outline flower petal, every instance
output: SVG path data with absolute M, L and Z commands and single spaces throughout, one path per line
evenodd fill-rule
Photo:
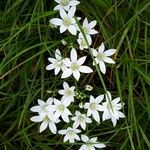
M 78 81 L 80 77 L 80 72 L 78 71 L 73 71 L 73 75 L 76 80 Z
M 99 64 L 101 72 L 104 74 L 106 73 L 106 67 L 104 62 L 103 61 L 99 61 Z
M 67 14 L 64 9 L 60 9 L 60 15 L 62 19 L 67 18 L 68 18 Z
M 46 70 L 51 70 L 55 68 L 53 64 L 49 64 L 51 65 L 46 66 Z
M 77 60 L 77 53 L 75 48 L 72 48 L 70 56 L 72 62 L 76 62 Z
M 98 124 L 100 121 L 100 117 L 98 111 L 94 111 L 93 113 L 92 111 L 92 114 L 96 122 L 97 120 Z
M 69 77 L 72 73 L 71 69 L 70 68 L 65 70 L 64 70 L 62 74 L 61 78 L 65 78 Z
M 61 60 L 61 54 L 59 50 L 60 49 L 56 49 L 55 53 L 55 57 L 57 60 Z
M 40 132 L 39 130 L 40 133 L 46 129 L 48 125 L 49 124 L 45 121 L 44 120 L 40 126 Z
M 74 14 L 75 14 L 76 8 L 74 5 L 73 7 L 71 7 L 68 13 L 68 18 L 71 18 L 69 19 L 73 18 Z
M 103 53 L 105 49 L 104 43 L 102 43 L 99 48 L 98 51 L 99 53 Z
M 60 27 L 60 33 L 62 33 L 66 31 L 67 30 L 67 26 L 66 26 L 62 24 Z
M 53 24 L 57 26 L 61 26 L 63 22 L 63 20 L 58 18 L 54 18 L 49 21 L 52 25 Z
M 83 142 L 87 143 L 89 140 L 88 136 L 84 135 L 81 135 L 81 138 Z
M 83 73 L 90 73 L 94 71 L 89 67 L 87 66 L 80 66 L 79 71 Z
M 75 26 L 74 25 L 70 25 L 68 28 L 68 30 L 72 35 L 76 35 L 77 34 L 77 30 Z
M 106 57 L 102 60 L 105 61 L 106 63 L 115 64 L 115 61 L 112 59 L 108 57 Z
M 70 6 L 75 6 L 79 4 L 80 4 L 80 2 L 76 0 L 73 0 L 69 2 Z
M 99 32 L 93 29 L 88 32 L 90 33 L 88 34 L 93 35 L 98 33 Z
M 86 56 L 79 58 L 77 62 L 78 62 L 79 65 L 81 65 L 85 62 L 86 58 Z
M 104 52 L 105 56 L 109 56 L 113 55 L 116 51 L 116 49 L 110 49 Z
M 34 122 L 39 122 L 43 121 L 43 118 L 40 116 L 33 116 L 35 117 L 31 117 L 30 120 Z
M 97 23 L 97 21 L 95 20 L 89 23 L 89 27 L 92 29 Z
M 49 128 L 53 134 L 56 134 L 57 130 L 55 123 L 51 122 L 50 124 L 49 122 Z

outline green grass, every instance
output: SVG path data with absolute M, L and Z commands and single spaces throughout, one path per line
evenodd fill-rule
M 58 16 L 58 13 L 53 11 L 55 4 L 52 0 L 39 0 L 35 1 L 27 0 L 1 0 L 0 3 L 0 87 L 0 149 L 9 150 L 15 149 L 30 150 L 32 149 L 37 150 L 41 149 L 46 150 L 60 149 L 64 150 L 68 149 L 78 149 L 80 143 L 72 145 L 67 143 L 63 143 L 61 135 L 52 135 L 47 129 L 40 135 L 38 131 L 39 125 L 31 122 L 29 118 L 33 115 L 29 109 L 36 104 L 38 98 L 45 100 L 51 96 L 58 96 L 57 91 L 61 86 L 63 81 L 59 76 L 54 76 L 53 72 L 46 71 L 45 68 L 48 63 L 47 58 L 53 56 L 53 52 L 58 46 L 65 56 L 69 55 L 71 45 L 78 46 L 75 42 L 76 38 L 67 33 L 60 35 L 58 30 L 50 28 L 48 23 L 49 19 Z M 108 65 L 106 75 L 102 76 L 108 90 L 112 92 L 114 98 L 120 96 L 125 105 L 123 110 L 126 116 L 126 119 L 120 119 L 115 129 L 110 121 L 102 122 L 100 125 L 96 124 L 92 126 L 92 130 L 88 130 L 89 135 L 97 136 L 99 140 L 107 145 L 106 149 L 129 150 L 146 150 L 150 149 L 150 72 L 150 20 L 149 16 L 150 12 L 150 0 L 144 0 L 80 0 L 81 4 L 77 8 L 77 14 L 84 18 L 85 15 L 90 20 L 97 20 L 98 23 L 96 28 L 100 33 L 94 37 L 94 47 L 98 47 L 104 41 L 108 48 L 114 47 L 118 49 L 114 57 L 116 64 L 112 66 Z M 95 68 L 95 73 L 87 76 L 82 73 L 81 82 L 75 84 L 79 90 L 83 90 L 86 83 L 88 83 L 94 86 L 93 95 L 96 96 L 104 92 L 101 81 Z M 68 43 L 66 47 L 61 44 L 61 40 L 65 38 Z M 70 84 L 74 84 L 73 78 L 66 79 Z M 46 90 L 53 90 L 52 94 L 48 94 Z M 84 52 L 79 52 L 81 56 L 88 53 Z M 92 60 L 89 53 L 88 59 Z M 89 65 L 93 68 L 91 63 L 89 60 Z M 58 126 L 62 128 L 63 125 Z

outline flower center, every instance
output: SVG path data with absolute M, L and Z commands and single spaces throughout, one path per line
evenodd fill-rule
M 89 33 L 89 29 L 85 27 L 83 27 L 83 30 L 85 34 L 88 34 Z
M 99 60 L 103 60 L 105 58 L 105 54 L 103 53 L 99 53 L 97 57 Z
M 60 4 L 64 6 L 67 6 L 69 4 L 69 0 L 61 0 Z
M 73 93 L 72 92 L 70 89 L 68 89 L 65 91 L 65 95 L 70 96 L 72 96 Z
M 54 65 L 55 65 L 55 67 L 61 68 L 63 64 L 62 60 L 58 60 Z
M 50 120 L 48 116 L 47 115 L 44 117 L 44 121 L 49 122 Z
M 69 136 L 73 136 L 74 135 L 74 131 L 73 130 L 69 130 L 68 133 Z
M 76 63 L 72 63 L 71 68 L 74 72 L 75 71 L 79 69 L 79 65 Z
M 85 120 L 83 116 L 80 116 L 78 117 L 79 121 L 83 122 Z
M 67 18 L 64 18 L 63 22 L 65 26 L 70 26 L 71 24 L 71 20 Z
M 87 46 L 86 41 L 83 39 L 82 38 L 81 44 L 83 47 Z
M 59 106 L 58 104 L 58 110 L 61 112 L 63 112 L 65 108 L 64 105 L 60 104 Z
M 91 109 L 94 110 L 97 108 L 96 103 L 91 103 L 90 106 Z

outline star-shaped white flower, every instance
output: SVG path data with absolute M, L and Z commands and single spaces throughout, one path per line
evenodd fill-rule
M 60 15 L 62 19 L 58 18 L 54 18 L 50 20 L 50 23 L 56 25 L 56 26 L 60 26 L 60 33 L 62 33 L 66 31 L 67 29 L 72 35 L 76 35 L 77 33 L 77 29 L 75 23 L 76 25 L 76 22 L 74 18 L 73 19 L 76 9 L 76 7 L 71 7 L 68 12 L 68 14 L 64 11 L 66 10 L 61 9 L 60 11 Z
M 65 135 L 64 138 L 63 142 L 64 141 L 65 142 L 69 140 L 70 143 L 74 143 L 76 138 L 76 140 L 80 140 L 80 137 L 76 134 L 81 132 L 81 130 L 74 128 L 69 127 L 65 130 L 61 130 L 57 132 L 60 134 Z
M 44 116 L 42 115 L 31 117 L 30 120 L 34 122 L 42 122 L 40 126 L 40 128 L 39 132 L 41 133 L 43 131 L 49 126 L 50 131 L 54 134 L 56 134 L 57 130 L 57 128 L 55 124 L 60 122 L 60 120 L 58 119 L 54 119 L 54 116 L 53 116 L 48 113 L 48 114 Z
M 60 101 L 54 98 L 54 105 L 53 106 L 51 105 L 46 107 L 47 111 L 48 110 L 54 111 L 54 114 L 55 118 L 59 118 L 61 116 L 64 121 L 68 123 L 69 121 L 69 117 L 67 116 L 72 115 L 68 108 L 66 107 L 68 107 L 70 103 L 62 100 Z
M 86 123 L 92 123 L 92 120 L 89 118 L 84 114 L 81 114 L 78 110 L 77 112 L 76 110 L 75 115 L 77 115 L 71 118 L 74 122 L 73 125 L 74 128 L 78 128 L 76 127 L 81 126 L 81 127 L 84 131 L 86 128 Z
M 72 48 L 70 56 L 70 59 L 65 59 L 64 64 L 65 62 L 65 64 L 68 68 L 65 70 L 64 70 L 62 75 L 61 78 L 66 78 L 73 74 L 74 78 L 78 81 L 80 77 L 80 72 L 85 73 L 90 73 L 94 71 L 89 67 L 82 65 L 85 61 L 86 60 L 86 56 L 82 57 L 77 60 L 77 53 L 75 49 L 73 48 Z
M 99 103 L 104 99 L 104 95 L 102 95 L 104 94 L 100 95 L 96 98 L 94 98 L 91 94 L 90 97 L 90 102 L 89 103 L 85 103 L 84 106 L 85 109 L 88 109 L 87 114 L 87 116 L 91 116 L 92 115 L 96 122 L 97 120 L 98 124 L 100 121 L 100 117 L 98 111 L 102 111 L 99 109 L 101 108 Z
M 48 60 L 52 63 L 46 67 L 46 70 L 50 70 L 55 69 L 55 75 L 57 75 L 60 71 L 61 70 L 65 70 L 66 68 L 66 66 L 64 64 L 64 59 L 63 59 L 59 50 L 60 49 L 56 49 L 55 54 L 56 59 L 54 58 L 48 58 Z
M 92 49 L 93 57 L 94 55 L 96 64 L 99 64 L 100 69 L 103 74 L 107 73 L 106 72 L 106 68 L 105 63 L 115 64 L 114 60 L 108 57 L 112 55 L 117 51 L 114 49 L 110 49 L 104 52 L 105 48 L 104 43 L 102 43 L 98 49 L 98 51 L 94 49 Z M 93 64 L 94 65 L 95 65 L 94 61 Z
M 52 105 L 53 101 L 53 98 L 51 97 L 49 98 L 47 98 L 49 99 L 45 102 L 39 99 L 38 100 L 38 105 L 34 106 L 31 108 L 29 109 L 33 112 L 38 112 L 40 115 L 41 116 L 45 117 L 47 114 L 53 112 L 51 110 L 47 110 L 46 107 L 50 105 Z
M 100 149 L 106 147 L 106 145 L 102 143 L 98 142 L 97 141 L 97 137 L 96 137 L 89 139 L 90 138 L 85 135 L 81 135 L 81 138 L 83 142 L 84 142 L 86 143 L 82 145 L 79 150 L 96 150 L 96 148 Z
M 75 91 L 73 90 L 75 90 L 75 86 L 69 87 L 68 83 L 64 82 L 63 85 L 64 90 L 60 90 L 57 92 L 61 95 L 63 95 L 62 100 L 63 101 L 65 101 L 65 103 L 69 102 L 68 103 L 74 102 Z
M 107 102 L 103 102 L 100 108 L 101 111 L 103 111 L 102 120 L 104 121 L 110 119 L 111 119 L 111 120 L 113 124 L 113 126 L 116 126 L 117 120 L 119 120 L 119 118 L 123 118 L 126 116 L 120 111 L 118 110 L 122 109 L 122 104 L 118 102 L 120 102 L 120 97 L 118 97 L 113 100 L 112 101 L 112 97 L 111 94 L 108 90 L 106 94 L 105 93 L 106 101 Z
M 95 26 L 97 22 L 96 20 L 93 21 L 89 23 L 86 17 L 83 22 L 83 24 L 82 28 L 85 35 L 89 40 L 90 38 L 92 42 L 91 36 L 89 35 L 93 35 L 99 33 L 94 29 L 93 29 Z M 84 37 L 82 33 L 79 28 L 78 26 L 78 30 L 80 31 L 79 35 L 79 39 L 80 38 Z
M 54 0 L 59 4 L 54 8 L 54 10 L 58 10 L 65 9 L 63 10 L 69 11 L 70 7 L 78 5 L 80 2 L 76 0 Z
M 92 42 L 92 40 L 90 36 L 87 36 L 87 38 L 88 46 L 85 39 L 83 36 L 80 36 L 77 40 L 77 41 L 79 45 L 80 50 L 87 49 L 89 48 L 88 45 L 91 46 Z

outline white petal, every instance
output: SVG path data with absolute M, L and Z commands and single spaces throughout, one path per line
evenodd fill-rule
M 88 140 L 89 142 L 89 140 L 88 136 L 85 135 L 81 135 L 81 137 L 82 141 L 86 143 Z
M 116 98 L 112 101 L 114 104 L 118 104 L 120 101 L 120 97 L 119 97 L 117 98 Z
M 68 4 L 67 6 L 63 6 L 63 8 L 67 11 L 69 11 L 70 7 Z
M 69 77 L 72 73 L 71 69 L 66 69 L 62 74 L 61 78 L 65 78 Z
M 55 0 L 55 2 L 60 3 L 62 1 L 60 0 Z
M 101 72 L 104 74 L 106 73 L 106 67 L 104 62 L 102 61 L 100 61 L 99 64 Z
M 73 35 L 76 35 L 77 34 L 77 30 L 75 26 L 74 25 L 70 25 L 68 28 L 69 32 Z
M 71 67 L 72 62 L 71 62 L 69 58 L 65 58 L 64 60 L 64 64 L 68 67 Z
M 72 6 L 74 7 L 71 7 L 68 13 L 68 18 L 70 18 L 70 19 L 74 16 L 76 9 L 76 7 Z
M 111 120 L 113 124 L 114 128 L 116 126 L 117 120 L 116 118 L 112 117 Z
M 39 122 L 43 121 L 43 118 L 39 116 L 33 116 L 35 117 L 31 117 L 30 120 L 34 122 Z
M 60 15 L 62 19 L 67 18 L 68 18 L 68 17 L 64 9 L 60 9 Z
M 78 81 L 80 77 L 80 72 L 78 71 L 73 71 L 73 75 L 76 80 Z
M 122 112 L 118 111 L 118 117 L 123 118 L 125 118 L 125 116 Z
M 71 137 L 67 135 L 69 134 L 66 134 L 63 141 L 64 142 L 68 141 L 70 138 Z
M 102 143 L 97 143 L 99 144 L 95 144 L 93 145 L 97 148 L 102 148 L 106 147 L 106 145 Z
M 77 128 L 79 126 L 79 122 L 77 121 L 76 120 L 73 124 L 73 128 Z
M 64 135 L 67 133 L 67 130 L 59 130 L 58 133 Z
M 89 103 L 85 103 L 84 105 L 84 109 L 88 109 L 89 107 Z
M 41 106 L 34 106 L 30 108 L 30 111 L 35 112 L 40 112 L 41 110 Z
M 83 144 L 80 148 L 79 150 L 88 150 L 87 147 L 87 145 Z
M 97 21 L 95 20 L 91 22 L 90 21 L 89 25 L 91 29 L 97 24 Z
M 67 29 L 67 27 L 66 26 L 62 24 L 60 27 L 60 33 L 62 33 L 66 31 Z
M 57 67 L 56 69 L 55 67 L 55 71 L 54 74 L 57 75 L 60 71 L 61 69 Z
M 109 115 L 108 111 L 104 111 L 103 115 L 102 116 L 102 120 L 104 121 L 109 119 Z
M 75 48 L 72 48 L 70 56 L 72 62 L 76 62 L 77 60 L 77 53 Z
M 64 89 L 68 89 L 69 87 L 68 83 L 67 82 L 63 82 L 63 87 Z
M 91 49 L 93 56 L 97 57 L 98 53 L 97 50 L 96 50 L 93 48 L 91 48 Z
M 79 65 L 81 65 L 85 62 L 86 58 L 86 56 L 79 58 L 77 62 L 78 62 Z
M 47 104 L 45 102 L 39 99 L 38 100 L 38 104 L 41 106 L 45 106 Z
M 63 5 L 56 5 L 58 6 L 54 7 L 54 10 L 58 10 L 63 9 L 62 6 Z
M 90 109 L 88 109 L 87 114 L 87 116 L 91 116 L 92 113 Z
M 79 71 L 83 73 L 90 73 L 94 71 L 89 67 L 85 66 L 80 66 Z
M 75 133 L 74 137 L 76 140 L 80 140 L 79 136 L 76 134 Z
M 65 95 L 65 90 L 60 90 L 57 92 L 61 95 Z
M 98 111 L 94 111 L 93 113 L 92 111 L 92 114 L 95 120 L 99 123 L 100 121 L 100 117 Z
M 86 17 L 83 22 L 83 27 L 87 27 L 88 25 L 88 21 Z
M 103 53 L 105 49 L 104 43 L 102 43 L 99 48 L 98 51 L 99 52 Z
M 115 64 L 115 61 L 112 59 L 108 57 L 106 57 L 102 60 L 105 61 L 106 63 Z
M 41 125 L 40 126 L 40 133 L 46 129 L 48 125 L 48 123 L 44 121 L 43 121 Z
M 55 53 L 55 57 L 57 60 L 61 60 L 61 54 L 59 50 L 60 49 L 56 49 Z
M 55 62 L 56 64 L 57 60 L 53 58 L 48 58 L 49 61 L 54 64 Z
M 109 103 L 112 99 L 112 98 L 111 94 L 108 90 L 105 95 L 107 103 L 108 101 Z
M 81 122 L 81 124 L 80 124 L 83 130 L 87 129 L 86 128 L 86 123 L 85 122 Z
M 75 6 L 79 4 L 81 2 L 74 0 L 73 0 L 69 2 L 70 6 Z
M 61 115 L 63 120 L 68 123 L 69 123 L 69 121 L 68 114 L 64 113 Z
M 49 128 L 53 134 L 56 134 L 57 130 L 55 123 L 51 122 L 50 124 L 49 122 Z
M 99 32 L 93 29 L 88 32 L 90 33 L 88 34 L 93 35 L 98 33 Z
M 52 24 L 56 25 L 57 26 L 61 26 L 63 22 L 63 20 L 58 18 L 53 18 L 55 19 L 51 19 L 50 22 Z
M 46 66 L 46 70 L 51 70 L 55 68 L 53 64 L 49 64 L 51 65 Z
M 95 99 L 96 104 L 97 103 L 100 103 L 104 98 L 104 94 L 100 95 Z
M 95 98 L 91 95 L 90 96 L 90 103 L 95 102 Z
M 110 49 L 104 52 L 105 56 L 109 56 L 113 55 L 116 51 L 116 49 Z

